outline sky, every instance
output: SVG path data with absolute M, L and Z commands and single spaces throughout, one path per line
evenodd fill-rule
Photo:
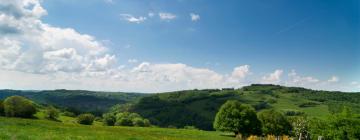
M 0 0 L 0 89 L 42 90 L 49 89 L 78 89 L 104 91 L 151 92 L 160 92 L 191 89 L 195 89 L 240 87 L 256 83 L 303 87 L 320 90 L 328 90 L 360 92 L 360 2 L 356 0 L 343 1 L 339 0 L 228 0 L 224 1 L 216 0 L 100 0 Z

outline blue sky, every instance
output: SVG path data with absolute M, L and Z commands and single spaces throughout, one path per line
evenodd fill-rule
M 220 1 L 198 0 L 151 0 L 147 1 L 137 0 L 91 0 L 87 1 L 53 0 L 45 0 L 38 5 L 46 11 L 39 19 L 43 24 L 62 29 L 70 28 L 78 34 L 84 34 L 94 37 L 94 41 L 101 43 L 101 47 L 108 49 L 103 55 L 115 56 L 116 61 L 113 67 L 105 69 L 108 70 L 118 66 L 131 72 L 145 64 L 155 74 L 157 70 L 162 74 L 162 65 L 176 74 L 179 72 L 170 68 L 175 64 L 183 64 L 187 72 L 188 67 L 214 72 L 227 81 L 235 79 L 238 83 L 231 82 L 223 86 L 237 87 L 253 83 L 269 83 L 293 86 L 302 86 L 317 89 L 352 91 L 360 91 L 360 3 L 356 0 L 341 1 L 337 0 L 291 0 L 234 0 Z M 153 88 L 136 89 L 125 86 L 118 88 L 109 85 L 103 90 L 126 90 L 151 92 L 196 88 L 185 82 L 177 83 L 182 75 L 179 75 L 174 83 L 164 87 L 161 82 Z M 232 77 L 237 67 L 249 65 L 240 71 L 245 75 L 236 78 Z M 61 71 L 58 66 L 55 72 L 46 72 L 45 76 L 62 77 L 57 74 Z M 15 88 L 43 88 L 35 85 L 31 85 L 18 87 L 7 84 Z M 75 88 L 67 85 L 58 86 L 54 83 L 50 88 Z M 211 84 L 198 85 L 198 88 L 215 87 Z M 126 78 L 135 84 L 136 76 Z M 126 72 L 117 72 L 121 75 L 133 75 Z M 194 80 L 191 76 L 184 81 Z M 59 48 L 50 51 L 58 51 L 65 48 Z M 159 77 L 172 77 L 166 74 Z M 46 64 L 56 64 L 54 61 Z M 93 90 L 102 90 L 100 87 Z M 38 73 L 44 73 L 40 69 Z M 68 45 L 67 49 L 73 47 Z M 296 73 L 295 77 L 290 75 Z M 75 49 L 78 55 L 79 50 Z M 196 17 L 191 18 L 191 14 Z

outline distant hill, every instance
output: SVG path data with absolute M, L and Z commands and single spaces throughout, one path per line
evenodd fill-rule
M 225 89 L 188 90 L 172 92 L 152 94 L 129 93 L 117 92 L 99 92 L 80 90 L 60 90 L 38 91 L 1 90 L 0 91 L 0 100 L 9 96 L 16 95 L 25 96 L 38 103 L 43 104 L 50 104 L 61 108 L 65 108 L 76 113 L 89 112 L 99 115 L 110 110 L 114 111 L 126 109 L 128 111 L 135 112 L 150 120 L 151 123 L 162 127 L 175 127 L 194 126 L 200 129 L 208 130 L 212 130 L 212 124 L 216 113 L 221 105 L 228 100 L 238 100 L 245 104 L 250 104 L 258 111 L 272 108 L 280 111 L 288 116 L 305 115 L 325 119 L 333 113 L 338 112 L 345 106 L 349 107 L 356 113 L 360 113 L 360 93 L 356 93 L 321 91 L 314 90 L 297 87 L 287 87 L 275 85 L 264 85 L 256 84 L 244 87 L 240 89 L 233 89 L 229 88 Z
M 93 113 L 97 115 L 101 115 L 103 113 L 108 111 L 108 109 L 116 104 L 122 104 L 136 101 L 138 99 L 141 97 L 146 96 L 146 94 L 134 93 L 112 92 L 100 92 L 81 90 L 66 90 L 60 89 L 62 90 L 56 90 L 34 91 L 8 90 L 0 90 L 0 99 L 4 99 L 9 96 L 17 95 L 26 97 L 40 104 L 47 104 L 56 106 L 76 113 L 89 112 Z
M 257 111 L 273 108 L 283 112 L 288 116 L 303 115 L 307 115 L 310 117 L 326 118 L 332 113 L 340 111 L 343 106 L 348 106 L 356 113 L 360 113 L 360 93 L 331 92 L 327 91 L 319 91 L 295 87 L 288 87 L 273 85 L 257 85 L 246 86 L 240 89 L 227 89 L 221 90 L 217 89 L 199 90 L 190 90 L 173 92 L 156 94 L 142 98 L 135 104 L 130 107 L 131 111 L 136 112 L 149 119 L 153 124 L 165 127 L 171 126 L 182 127 L 189 125 L 206 130 L 212 130 L 212 124 L 216 113 L 221 105 L 228 100 L 238 100 L 243 103 L 252 105 Z

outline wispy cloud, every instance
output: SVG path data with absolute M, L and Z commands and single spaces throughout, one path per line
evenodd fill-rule
M 158 14 L 161 20 L 167 20 L 167 21 L 171 20 L 176 19 L 177 16 L 175 14 L 163 12 L 161 12 Z
M 146 19 L 147 18 L 142 16 L 136 17 L 130 14 L 121 14 L 122 19 L 132 23 L 137 23 L 138 24 L 144 22 Z

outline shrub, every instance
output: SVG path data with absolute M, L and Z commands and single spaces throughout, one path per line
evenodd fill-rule
M 13 96 L 6 98 L 3 104 L 4 104 L 4 111 L 6 116 L 11 117 L 15 117 L 30 118 L 36 113 L 36 109 L 35 106 L 32 101 L 20 96 Z
M 114 114 L 112 113 L 107 113 L 103 115 L 103 121 L 104 125 L 109 126 L 114 126 L 116 121 L 116 118 Z
M 50 106 L 46 108 L 46 118 L 50 119 L 55 120 L 59 117 L 59 113 L 60 113 L 58 109 L 57 109 L 52 106 Z
M 76 116 L 75 113 L 67 111 L 63 111 L 65 112 L 61 113 L 65 116 L 71 117 L 75 117 Z
M 132 120 L 131 120 L 128 118 L 121 118 L 117 119 L 117 120 L 115 124 L 117 126 L 133 126 L 133 124 Z
M 320 104 L 313 102 L 305 102 L 307 103 L 303 103 L 299 105 L 298 106 L 302 108 L 307 107 L 314 107 Z
M 90 125 L 92 124 L 95 118 L 95 116 L 89 113 L 85 114 L 82 114 L 77 117 L 77 121 L 79 124 Z
M 116 119 L 115 125 L 118 126 L 134 126 L 147 127 L 151 125 L 149 120 L 147 119 L 142 118 L 139 114 L 135 113 L 125 112 L 121 112 L 123 113 L 117 113 L 115 117 Z M 109 121 L 113 121 L 113 119 L 111 115 L 105 115 L 108 117 Z
M 306 114 L 302 111 L 289 109 L 285 109 L 283 110 L 284 114 L 284 115 L 289 116 L 298 116 Z

